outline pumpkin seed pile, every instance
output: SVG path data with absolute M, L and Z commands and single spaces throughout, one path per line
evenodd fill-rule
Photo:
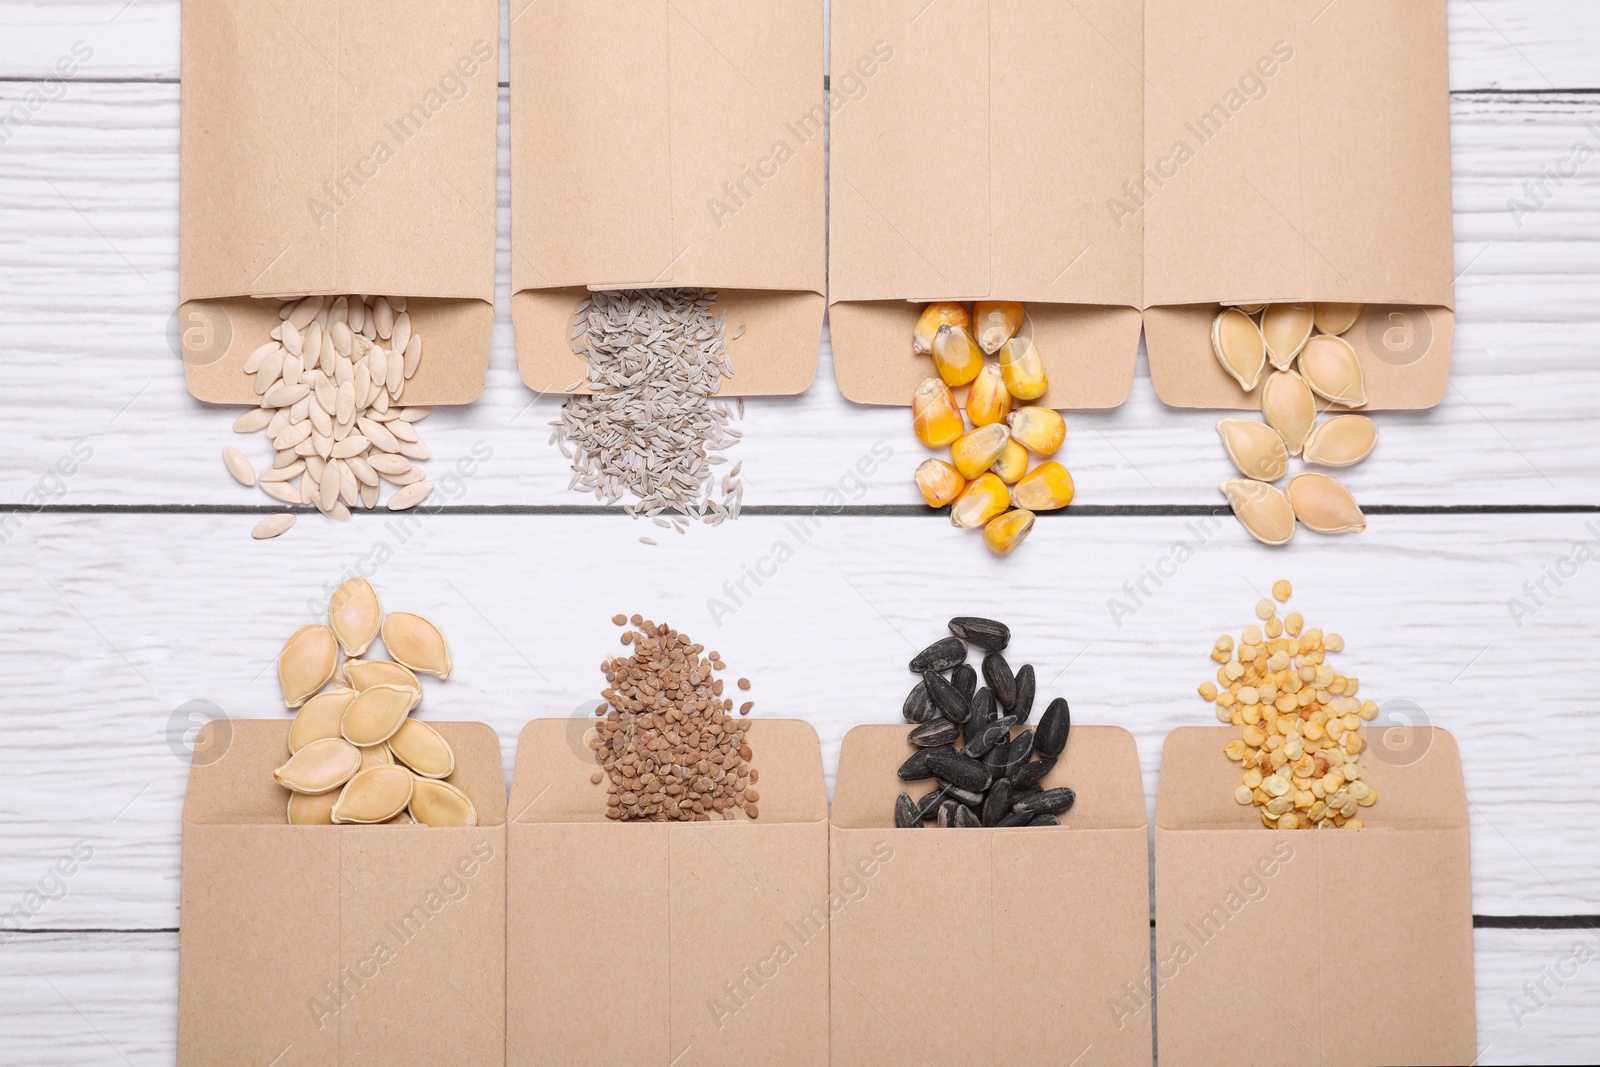
M 986 546 L 997 555 L 1009 555 L 1030 534 L 1037 513 L 1065 508 L 1076 494 L 1072 476 L 1060 462 L 1048 461 L 1063 445 L 1067 426 L 1058 411 L 1040 406 L 1014 406 L 1014 402 L 1040 399 L 1049 385 L 1042 360 L 1030 337 L 1017 335 L 1026 315 L 1021 302 L 977 301 L 970 309 L 958 302 L 934 302 L 923 310 L 913 334 L 913 352 L 931 356 L 939 376 L 924 379 L 912 393 L 913 432 L 929 449 L 949 447 L 951 462 L 929 457 L 914 473 L 918 488 L 931 508 L 951 506 L 951 523 L 960 529 L 982 529 Z M 967 386 L 965 419 L 950 389 Z M 1030 469 L 1033 455 L 1047 460 Z
M 1350 467 L 1369 456 L 1377 441 L 1377 425 L 1367 416 L 1340 413 L 1317 424 L 1318 409 L 1359 408 L 1367 403 L 1364 377 L 1353 347 L 1343 337 L 1360 317 L 1361 305 L 1320 303 L 1225 306 L 1213 322 L 1212 350 L 1226 371 L 1248 393 L 1260 385 L 1264 424 L 1237 418 L 1225 418 L 1217 425 L 1226 451 L 1244 479 L 1227 481 L 1220 487 L 1243 526 L 1262 543 L 1281 546 L 1293 538 L 1297 522 L 1319 533 L 1355 532 L 1366 528 L 1365 516 L 1349 491 L 1332 476 L 1311 471 L 1291 478 L 1285 493 L 1274 484 L 1288 474 L 1290 457 L 1299 456 L 1305 464 L 1331 468 Z
M 298 710 L 289 732 L 290 759 L 273 773 L 277 783 L 289 791 L 288 822 L 299 825 L 400 823 L 458 827 L 476 825 L 477 813 L 469 798 L 448 780 L 456 768 L 453 749 L 437 731 L 409 715 L 423 699 L 417 673 L 447 678 L 451 670 L 449 650 L 439 629 L 421 616 L 401 612 L 383 613 L 374 589 L 364 578 L 353 578 L 342 584 L 331 599 L 328 625 L 313 624 L 294 633 L 279 657 L 279 679 L 287 707 Z M 381 635 L 389 660 L 366 657 L 371 645 Z
M 568 398 L 549 438 L 572 463 L 574 473 L 568 488 L 591 492 L 603 503 L 612 504 L 629 494 L 633 499 L 622 505 L 629 516 L 654 518 L 656 525 L 684 532 L 690 520 L 715 525 L 739 515 L 743 494 L 738 464 L 718 482 L 711 468 L 727 461 L 720 453 L 742 436 L 727 425 L 733 417 L 727 407 L 711 400 L 735 370 L 726 355 L 725 323 L 713 311 L 716 294 L 692 289 L 597 291 L 577 307 L 571 338 L 576 353 L 587 356 L 588 375 L 567 387 L 569 392 L 587 385 L 592 393 Z
M 619 614 L 612 619 L 618 626 L 629 626 L 620 639 L 633 650 L 628 658 L 607 658 L 601 665 L 607 681 L 590 745 L 602 770 L 592 777 L 593 784 L 608 781 L 606 817 L 622 821 L 688 821 L 733 820 L 740 810 L 750 819 L 759 818 L 759 772 L 751 766 L 752 752 L 738 717 L 749 714 L 754 702 L 744 701 L 735 716 L 732 696 L 724 696 L 724 680 L 713 675 L 726 667 L 719 655 L 665 624 Z M 738 689 L 749 690 L 749 680 L 740 678 Z
M 1379 710 L 1375 702 L 1358 700 L 1359 679 L 1341 675 L 1325 662 L 1326 654 L 1344 650 L 1342 637 L 1306 627 L 1299 612 L 1279 618 L 1276 608 L 1293 594 L 1289 581 L 1278 581 L 1273 588 L 1273 599 L 1261 599 L 1255 611 L 1262 624 L 1247 626 L 1236 643 L 1230 635 L 1218 637 L 1210 657 L 1219 664 L 1216 683 L 1206 682 L 1199 687 L 1200 696 L 1215 703 L 1218 720 L 1241 727 L 1241 737 L 1230 742 L 1223 751 L 1244 770 L 1234 798 L 1241 805 L 1257 805 L 1268 829 L 1362 828 L 1359 810 L 1377 803 L 1378 793 L 1361 779 L 1358 759 L 1365 746 L 1361 723 L 1375 718 Z
M 348 520 L 352 508 L 374 508 L 379 504 L 381 480 L 398 486 L 387 502 L 389 510 L 406 510 L 424 501 L 434 488 L 412 461 L 429 459 L 431 452 L 419 439 L 415 426 L 432 408 L 403 406 L 404 389 L 421 364 L 423 339 L 413 332 L 405 297 L 311 296 L 283 304 L 269 340 L 253 351 L 243 368 L 261 399 L 259 407 L 240 417 L 233 427 L 238 434 L 265 431 L 276 451 L 271 465 L 258 475 L 243 453 L 229 446 L 222 453 L 228 472 L 244 486 L 258 486 L 280 503 L 313 505 L 335 519 Z M 252 532 L 257 540 L 279 536 L 293 526 L 294 515 L 285 513 L 261 521 Z
M 897 771 L 905 782 L 936 780 L 937 786 L 917 800 L 905 792 L 897 798 L 894 815 L 898 828 L 921 828 L 930 820 L 940 827 L 1008 827 L 1056 825 L 1077 799 L 1072 788 L 1040 788 L 1065 749 L 1070 729 L 1070 710 L 1064 697 L 1052 700 L 1035 730 L 1024 728 L 1031 717 L 1036 685 L 1034 667 L 1028 663 L 1013 673 L 1003 654 L 1011 634 L 1005 623 L 967 616 L 948 622 L 952 636 L 935 642 L 912 659 L 909 669 L 923 678 L 906 698 L 902 715 L 915 725 L 907 739 L 919 749 Z M 981 652 L 982 688 L 977 671 L 968 664 L 969 645 Z

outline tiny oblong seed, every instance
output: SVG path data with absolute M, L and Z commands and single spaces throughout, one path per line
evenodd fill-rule
M 462 791 L 450 783 L 433 779 L 419 778 L 415 783 L 409 810 L 418 823 L 433 827 L 457 827 L 477 825 L 477 814 L 471 802 Z
M 341 732 L 344 739 L 354 745 L 366 747 L 386 742 L 395 734 L 417 702 L 415 692 L 405 687 L 385 685 L 378 685 L 361 691 L 351 702 L 342 719 Z
M 290 727 L 288 743 L 290 753 L 294 754 L 315 741 L 341 737 L 340 727 L 345 711 L 358 692 L 354 689 L 339 687 L 319 694 L 306 702 L 299 710 Z
M 279 678 L 287 708 L 297 708 L 323 688 L 332 677 L 337 665 L 338 647 L 332 631 L 327 626 L 312 624 L 297 630 L 286 643 L 279 657 Z
M 343 788 L 333 808 L 332 816 L 334 823 L 376 824 L 387 821 L 406 809 L 411 800 L 415 778 L 408 769 L 390 764 L 374 766 L 358 772 Z
M 374 588 L 365 578 L 354 577 L 341 584 L 330 599 L 328 623 L 347 657 L 362 656 L 378 634 L 382 618 L 381 606 Z
M 451 660 L 447 644 L 440 630 L 427 619 L 411 613 L 394 612 L 385 617 L 381 629 L 385 648 L 394 660 L 415 672 L 434 675 L 442 679 L 448 678 L 451 670 Z
M 318 794 L 336 789 L 358 773 L 362 756 L 357 747 L 339 738 L 332 738 L 313 742 L 291 756 L 286 763 L 274 770 L 274 779 L 285 788 L 297 793 Z
M 444 778 L 453 773 L 456 763 L 452 747 L 436 730 L 419 720 L 408 718 L 388 741 L 388 746 L 394 757 L 416 774 L 428 778 Z

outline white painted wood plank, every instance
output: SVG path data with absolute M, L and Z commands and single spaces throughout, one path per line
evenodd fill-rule
M 8 461 L 0 470 L 0 501 L 22 501 L 32 491 L 73 503 L 266 503 L 264 495 L 235 486 L 218 461 L 236 409 L 210 409 L 189 398 L 166 337 L 176 295 L 177 90 L 171 85 L 93 86 L 48 109 L 6 147 L 0 187 L 0 347 L 11 356 L 0 411 Z M 1352 487 L 1366 504 L 1515 503 L 1564 504 L 1600 500 L 1600 439 L 1588 422 L 1600 403 L 1600 377 L 1592 373 L 1600 328 L 1600 186 L 1590 173 L 1551 192 L 1538 212 L 1517 219 L 1506 203 L 1583 136 L 1600 146 L 1600 97 L 1535 98 L 1480 96 L 1454 100 L 1460 321 L 1452 389 L 1444 405 L 1428 413 L 1381 415 L 1383 443 L 1372 460 L 1349 473 Z M 853 492 L 856 502 L 917 503 L 909 475 L 923 455 L 903 409 L 859 408 L 838 396 L 825 343 L 818 381 L 800 398 L 750 402 L 743 441 L 732 456 L 745 461 L 750 504 L 821 501 L 875 440 L 893 447 L 900 460 L 871 486 Z M 1082 504 L 1219 503 L 1215 486 L 1232 472 L 1213 433 L 1216 414 L 1167 410 L 1155 398 L 1141 362 L 1132 400 L 1115 413 L 1073 415 L 1065 458 L 1077 477 Z M 502 130 L 499 322 L 486 394 L 472 407 L 437 414 L 425 427 L 437 470 L 480 444 L 493 452 L 463 498 L 475 504 L 574 504 L 587 500 L 565 489 L 571 472 L 546 439 L 556 400 L 536 400 L 517 377 L 508 318 L 507 144 Z M 80 440 L 95 454 L 61 489 L 47 471 Z M 267 444 L 254 438 L 245 445 L 262 462 Z M 0 103 L 15 97 L 17 87 L 0 85 Z
M 28 935 L 0 948 L 0 1002 L 8 1006 L 0 1016 L 0 1065 L 23 1067 L 86 1067 L 103 1064 L 118 1067 L 170 1064 L 176 1057 L 177 934 L 144 933 Z M 1594 1019 L 1600 1011 L 1600 936 L 1591 931 L 1482 930 L 1475 932 L 1479 1064 L 1593 1063 L 1600 1054 Z M 1542 982 L 1547 993 L 1536 988 L 1531 995 L 1525 984 Z
M 389 519 L 301 525 L 285 538 L 247 547 L 248 516 L 33 516 L 0 552 L 0 676 L 9 680 L 0 729 L 14 760 L 0 802 L 0 901 L 17 899 L 78 840 L 93 850 L 64 899 L 44 905 L 25 924 L 35 928 L 175 927 L 187 702 L 207 700 L 234 717 L 283 716 L 273 665 L 283 639 L 311 618 L 341 574 L 370 571 L 386 605 L 432 616 L 450 637 L 458 670 L 448 682 L 427 686 L 426 716 L 487 720 L 501 735 L 508 768 L 524 721 L 593 706 L 601 658 L 619 648 L 611 614 L 637 611 L 674 623 L 722 652 L 734 673 L 754 679 L 757 714 L 799 716 L 817 725 L 831 773 L 844 732 L 860 722 L 894 722 L 912 679 L 903 664 L 955 614 L 999 614 L 1015 627 L 1013 661 L 1038 664 L 1041 702 L 1066 694 L 1079 721 L 1123 725 L 1137 735 L 1152 805 L 1162 740 L 1174 726 L 1209 722 L 1211 711 L 1193 691 L 1215 668 L 1205 656 L 1217 633 L 1247 625 L 1260 590 L 1285 575 L 1301 590 L 1293 606 L 1350 643 L 1340 662 L 1369 696 L 1453 730 L 1463 748 L 1473 823 L 1475 910 L 1486 915 L 1600 913 L 1600 797 L 1591 786 L 1600 751 L 1592 687 L 1558 665 L 1588 663 L 1599 635 L 1592 606 L 1600 564 L 1587 564 L 1518 627 L 1506 604 L 1582 538 L 1600 542 L 1600 522 L 1561 517 L 1381 517 L 1363 539 L 1327 539 L 1306 556 L 1273 555 L 1228 535 L 1225 520 L 1060 518 L 1043 522 L 1009 567 L 937 518 L 800 518 L 757 517 L 683 538 L 656 529 L 660 547 L 640 545 L 637 528 L 614 517 L 423 517 L 406 526 Z
M 1540 90 L 1594 88 L 1599 72 L 1592 60 L 1600 40 L 1600 10 L 1585 0 L 1450 0 L 1451 86 L 1458 91 L 1489 88 Z M 0 78 L 41 78 L 79 40 L 95 51 L 84 74 L 103 79 L 177 79 L 180 69 L 178 35 L 180 0 L 0 0 L 0 25 L 8 29 L 8 39 L 0 47 Z M 502 3 L 502 26 L 506 25 L 506 5 Z

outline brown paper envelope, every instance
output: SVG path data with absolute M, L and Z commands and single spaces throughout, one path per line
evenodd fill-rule
M 1147 1064 L 1152 1062 L 1151 1013 L 1116 1014 L 1111 1003 L 1123 984 L 1143 978 L 1149 959 L 1148 841 L 1144 799 L 1134 739 L 1121 728 L 1078 726 L 1045 787 L 1071 784 L 1080 797 L 1059 828 L 947 830 L 893 828 L 893 801 L 903 790 L 920 797 L 933 783 L 902 783 L 895 770 L 913 751 L 903 724 L 853 728 L 844 738 L 831 821 L 831 864 L 835 886 L 854 874 L 856 888 L 832 917 L 832 1062 L 837 1065 L 935 1062 L 949 1067 L 1017 1063 Z
M 288 759 L 287 720 L 217 720 L 203 729 L 185 800 L 180 947 L 179 1063 L 380 1064 L 424 1059 L 475 1064 L 504 1064 L 504 783 L 498 738 L 481 723 L 431 723 L 455 748 L 459 767 L 450 780 L 471 797 L 480 817 L 477 827 L 454 829 L 402 826 L 291 827 L 284 820 L 288 793 L 272 782 L 271 771 Z
M 1159 89 L 1146 93 L 1145 164 L 1163 163 L 1139 212 L 1143 216 L 1147 345 L 1158 396 L 1172 406 L 1246 408 L 1255 404 L 1228 384 L 1210 349 L 1209 332 L 1216 302 L 1353 302 L 1372 306 L 1347 335 L 1363 360 L 1372 409 L 1430 408 L 1442 398 L 1448 376 L 1454 320 L 1454 275 L 1445 0 L 1397 4 L 1376 0 L 1145 0 L 1145 65 Z
M 730 335 L 742 325 L 747 333 L 729 348 L 737 370 L 723 396 L 803 392 L 814 376 L 826 288 L 823 101 L 817 77 L 823 61 L 822 11 L 813 0 L 774 0 L 757 5 L 730 0 L 542 0 L 514 7 L 511 28 L 512 115 L 513 315 L 523 380 L 540 392 L 561 392 L 584 375 L 585 365 L 571 350 L 572 315 L 587 289 L 699 287 L 717 290 Z
M 257 403 L 240 366 L 275 323 L 278 300 L 254 298 L 357 293 L 405 296 L 426 349 L 422 373 L 407 386 L 406 400 L 421 405 L 469 402 L 482 390 L 493 323 L 496 175 L 498 10 L 493 2 L 443 3 L 438 0 L 349 0 L 336 6 L 309 0 L 210 0 L 185 6 L 182 23 L 183 81 L 180 228 L 180 308 L 177 326 L 191 392 L 208 403 Z
M 1156 994 L 1160 1058 L 1188 1064 L 1235 1063 L 1239 1047 L 1274 1047 L 1292 1056 L 1332 1065 L 1466 1063 L 1476 1058 L 1468 809 L 1456 742 L 1440 728 L 1392 728 L 1385 735 L 1361 762 L 1364 779 L 1380 792 L 1377 804 L 1361 811 L 1365 829 L 1282 834 L 1264 829 L 1255 808 L 1233 802 L 1239 769 L 1220 750 L 1238 731 L 1224 726 L 1174 730 L 1165 741 L 1156 825 Z M 1307 970 L 1276 968 L 1293 960 L 1312 962 Z
M 828 905 L 826 799 L 817 734 L 804 722 L 768 719 L 748 721 L 748 739 L 760 777 L 760 819 L 694 824 L 618 823 L 605 818 L 607 786 L 589 781 L 597 767 L 584 741 L 591 719 L 551 719 L 531 721 L 520 737 L 512 788 L 508 870 L 507 1062 L 603 1065 L 624 1062 L 815 1064 L 827 1057 L 828 949 L 825 933 L 808 918 Z
M 857 56 L 892 50 L 857 99 L 845 99 L 835 110 L 831 141 L 830 322 L 836 372 L 845 396 L 862 403 L 906 405 L 917 381 L 933 373 L 931 361 L 910 352 L 917 300 L 989 298 L 1026 301 L 1052 386 L 1043 402 L 1054 407 L 1109 408 L 1124 402 L 1131 387 L 1138 341 L 1142 278 L 1142 221 L 1114 225 L 1100 190 L 1112 190 L 1142 167 L 1141 3 L 1136 0 L 1095 0 L 1070 6 L 1034 0 L 953 0 L 929 6 L 923 0 L 842 0 L 832 6 L 833 92 L 840 93 L 839 69 Z

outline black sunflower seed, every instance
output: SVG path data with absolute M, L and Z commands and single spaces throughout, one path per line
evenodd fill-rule
M 999 822 L 995 824 L 997 828 L 1008 828 L 1028 825 L 1029 821 L 1029 817 L 1012 811 L 1007 813 Z
M 1009 627 L 1002 623 L 990 619 L 975 617 L 958 617 L 950 620 L 949 629 L 957 637 L 983 650 L 992 652 L 1004 650 L 1009 643 L 1010 633 Z
M 947 828 L 954 825 L 955 812 L 963 806 L 954 800 L 945 800 L 940 805 L 937 814 L 937 825 L 941 828 Z
M 925 683 L 919 682 L 909 693 L 903 705 L 902 713 L 906 721 L 914 723 L 923 723 L 936 714 L 935 710 L 928 695 Z
M 1017 717 L 1019 723 L 1028 723 L 1035 695 L 1035 673 L 1032 664 L 1025 664 L 1016 673 L 1016 694 L 1014 704 L 1008 710 Z
M 1016 802 L 1013 807 L 1015 811 L 1032 816 L 1041 814 L 1060 815 L 1069 810 L 1075 801 L 1075 791 L 1069 788 L 1055 788 L 1024 797 Z
M 970 701 L 977 687 L 977 673 L 969 664 L 963 663 L 954 668 L 951 674 L 951 682 L 954 688 Z
M 1011 741 L 1007 750 L 1006 764 L 1002 773 L 1004 777 L 1011 778 L 1026 764 L 1031 754 L 1034 735 L 1034 730 L 1025 730 Z
M 908 741 L 914 745 L 925 748 L 953 745 L 960 732 L 960 727 L 954 723 L 942 718 L 936 718 L 913 729 L 907 736 Z
M 916 828 L 921 826 L 922 821 L 918 813 L 917 805 L 908 793 L 901 793 L 897 799 L 895 807 L 895 824 L 897 828 Z
M 1035 739 L 1035 749 L 1043 756 L 1054 758 L 1060 756 L 1066 746 L 1070 729 L 1070 709 L 1066 699 L 1058 697 L 1052 701 L 1041 718 Z
M 984 793 L 963 789 L 945 782 L 941 782 L 942 791 L 947 799 L 952 799 L 960 803 L 974 807 L 980 806 L 984 800 Z
M 1037 786 L 1050 772 L 1056 764 L 1056 758 L 1047 758 L 1025 763 L 1016 771 L 1008 775 L 1014 786 L 1019 789 Z
M 940 640 L 929 646 L 910 661 L 911 672 L 920 674 L 930 671 L 947 671 L 965 662 L 968 650 L 958 637 L 948 637 Z
M 976 813 L 970 808 L 964 805 L 956 805 L 951 825 L 958 828 L 976 828 L 981 826 L 981 821 Z
M 940 750 L 932 748 L 926 748 L 916 752 L 901 765 L 897 772 L 900 779 L 904 781 L 918 781 L 934 778 L 935 774 L 928 763 L 932 753 Z
M 970 715 L 970 706 L 967 700 L 941 675 L 931 670 L 924 673 L 924 684 L 932 704 L 943 717 L 954 723 L 965 723 Z
M 968 729 L 968 739 L 965 750 L 968 754 L 977 757 L 982 757 L 997 746 L 1009 742 L 1011 729 L 1015 724 L 1014 718 L 1007 716 L 995 720 L 983 729 L 976 737 L 972 736 L 972 730 Z M 1002 769 L 1009 757 L 1009 746 L 1007 743 L 1005 753 L 1001 758 Z
M 982 672 L 987 685 L 994 691 L 997 701 L 1009 712 L 1015 702 L 1016 690 L 1015 677 L 1003 655 L 998 652 L 992 652 L 985 656 L 982 662 Z
M 995 779 L 1003 776 L 1009 753 L 1009 745 L 1003 744 L 996 744 L 987 751 L 981 759 Z
M 1011 783 L 1005 779 L 1000 779 L 993 784 L 988 793 L 981 811 L 981 821 L 984 826 L 989 827 L 997 826 L 1005 816 L 1012 813 L 1011 809 L 1014 802 L 1014 793 Z M 904 797 L 908 802 L 910 797 Z
M 1041 814 L 1031 819 L 1027 825 L 1032 826 L 1060 826 L 1060 820 L 1055 815 L 1047 814 Z
M 991 770 L 971 757 L 947 748 L 934 748 L 925 750 L 929 755 L 928 766 L 939 780 L 961 789 L 982 793 L 988 789 L 993 779 Z
M 919 819 L 926 820 L 935 817 L 941 804 L 948 798 L 946 792 L 942 787 L 938 787 L 925 794 L 917 803 Z
M 970 705 L 970 714 L 965 726 L 966 735 L 969 740 L 979 735 L 998 715 L 992 693 L 987 687 L 974 692 Z

